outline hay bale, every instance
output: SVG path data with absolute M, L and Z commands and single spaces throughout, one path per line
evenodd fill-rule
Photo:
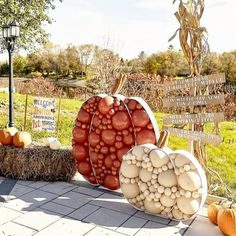
M 74 158 L 72 157 L 68 148 L 57 150 L 52 150 L 48 147 L 33 144 L 26 148 L 17 148 L 13 146 L 7 145 L 0 145 L 0 175 L 21 180 L 32 180 L 55 181 L 59 180 L 66 181 L 70 181 L 74 176 L 76 172 L 76 166 Z

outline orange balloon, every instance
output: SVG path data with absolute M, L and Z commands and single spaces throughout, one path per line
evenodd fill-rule
M 83 109 L 79 109 L 81 110 L 79 111 L 77 119 L 80 121 L 84 123 L 89 124 L 91 120 L 91 116 L 90 113 L 89 113 Z
M 88 149 L 84 146 L 81 144 L 76 144 L 78 145 L 73 145 L 73 147 L 71 153 L 74 158 L 76 158 L 77 161 L 82 161 L 86 160 L 86 159 L 88 156 Z
M 73 139 L 77 142 L 83 142 L 87 140 L 88 136 L 88 131 L 87 129 L 83 129 L 79 127 L 75 127 L 73 130 L 72 135 L 73 135 Z
M 146 111 L 142 110 L 135 110 L 132 114 L 132 119 L 134 126 L 141 127 L 146 127 L 148 124 L 150 120 L 150 119 Z
M 119 182 L 118 177 L 109 174 L 105 176 L 104 181 L 104 186 L 112 190 L 115 190 L 119 188 Z
M 105 143 L 109 145 L 113 145 L 115 141 L 116 136 L 116 132 L 113 130 L 103 130 L 101 135 L 102 139 L 104 142 Z
M 137 133 L 136 134 L 136 143 L 137 145 L 141 144 L 150 143 L 155 144 L 156 139 L 155 136 L 154 132 L 149 130 L 143 130 Z
M 117 111 L 119 112 L 116 112 L 112 118 L 112 124 L 115 129 L 120 130 L 126 129 L 130 127 L 131 123 L 130 117 L 129 116 L 127 112 L 121 111 Z
M 98 106 L 99 112 L 105 115 L 108 113 L 111 108 L 113 108 L 113 104 L 114 100 L 113 97 L 109 96 L 105 96 L 107 97 L 102 98 L 99 103 Z
M 89 135 L 89 143 L 92 147 L 96 147 L 96 146 L 100 141 L 100 136 L 94 132 L 91 132 Z

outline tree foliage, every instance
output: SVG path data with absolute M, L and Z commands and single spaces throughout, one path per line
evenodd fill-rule
M 40 44 L 45 43 L 48 37 L 48 34 L 42 26 L 48 23 L 52 23 L 53 19 L 49 15 L 49 11 L 55 8 L 56 1 L 62 2 L 62 0 L 4 0 L 0 0 L 0 27 L 1 27 L 12 21 L 14 19 L 16 19 L 20 26 L 20 37 L 18 38 L 17 47 L 20 48 L 28 49 L 37 47 Z
M 221 55 L 219 59 L 220 61 L 220 71 L 225 73 L 227 81 L 231 83 L 236 85 L 236 50 L 231 52 L 226 52 Z
M 187 62 L 184 57 L 182 53 L 177 51 L 172 50 L 168 50 L 166 51 L 157 53 L 150 56 L 149 56 L 144 64 L 144 71 L 153 75 L 170 76 L 175 76 L 180 72 L 184 72 L 188 71 L 188 67 Z

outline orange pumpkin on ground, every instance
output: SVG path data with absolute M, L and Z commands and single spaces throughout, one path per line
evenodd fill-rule
M 22 148 L 27 146 L 31 144 L 32 141 L 31 136 L 28 132 L 22 131 L 18 131 L 13 137 L 13 143 L 15 147 L 19 147 Z
M 4 145 L 9 145 L 13 144 L 13 137 L 18 130 L 14 127 L 8 127 L 10 128 L 5 128 L 1 130 L 0 131 L 0 143 Z
M 76 159 L 78 172 L 79 171 L 89 183 L 98 185 L 99 184 L 109 189 L 115 190 L 119 188 L 119 170 L 122 160 L 122 156 L 136 144 L 155 143 L 159 136 L 159 132 L 156 123 L 155 118 L 151 110 L 145 102 L 140 98 L 126 98 L 121 95 L 100 95 L 92 97 L 83 103 L 78 113 L 72 133 L 73 138 L 72 141 L 72 156 Z
M 230 204 L 230 206 L 224 205 L 220 207 L 217 218 L 217 222 L 218 226 L 222 232 L 226 235 L 231 236 L 236 236 L 236 204 Z
M 219 210 L 221 206 L 221 203 L 213 202 L 215 203 L 210 204 L 207 209 L 208 215 L 209 220 L 214 224 L 217 225 L 217 218 Z

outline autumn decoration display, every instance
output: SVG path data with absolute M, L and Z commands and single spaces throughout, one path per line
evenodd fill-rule
M 72 154 L 77 163 L 77 169 L 90 184 L 101 185 L 109 189 L 114 190 L 120 188 L 118 175 L 123 155 L 133 147 L 140 144 L 149 143 L 155 144 L 159 135 L 159 133 L 153 113 L 144 100 L 138 97 L 127 98 L 117 94 L 125 80 L 123 75 L 118 79 L 111 95 L 104 94 L 95 96 L 92 97 L 83 103 L 78 113 L 72 133 L 73 137 L 72 144 Z

